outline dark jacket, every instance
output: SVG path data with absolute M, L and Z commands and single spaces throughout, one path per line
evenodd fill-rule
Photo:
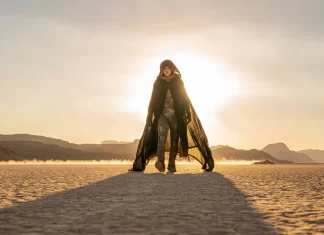
M 169 82 L 157 77 L 154 83 L 148 110 L 145 128 L 138 145 L 135 159 L 131 170 L 136 171 L 143 171 L 151 159 L 156 156 L 158 140 L 158 134 L 157 130 L 159 117 L 163 110 L 167 90 L 169 87 L 173 99 L 180 140 L 178 150 L 179 156 L 188 160 L 191 156 L 202 164 L 202 168 L 208 171 L 212 171 L 214 167 L 214 160 L 211 151 L 209 147 L 208 140 L 197 114 L 188 96 L 181 76 L 175 75 L 175 77 Z M 170 150 L 168 144 L 166 146 L 166 152 Z M 170 134 L 167 141 L 167 144 L 170 139 Z M 191 122 L 187 123 L 188 118 Z

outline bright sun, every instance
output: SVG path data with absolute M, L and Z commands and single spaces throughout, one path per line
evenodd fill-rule
M 200 119 L 206 121 L 211 121 L 215 112 L 230 99 L 239 93 L 238 75 L 232 71 L 224 64 L 219 61 L 200 56 L 192 52 L 183 52 L 167 57 L 167 58 L 172 60 L 180 70 L 187 92 Z M 154 81 L 159 72 L 159 66 L 163 59 L 152 58 L 139 65 L 141 71 L 134 77 L 130 78 L 129 86 L 128 101 L 125 105 L 126 110 L 139 113 L 145 121 L 148 105 L 150 98 Z

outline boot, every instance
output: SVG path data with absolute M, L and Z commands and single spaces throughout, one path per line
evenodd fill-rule
M 165 170 L 165 165 L 164 161 L 157 160 L 155 163 L 155 164 L 156 170 L 157 168 L 160 172 L 164 172 Z
M 167 168 L 169 172 L 176 172 L 175 160 L 176 156 L 174 155 L 172 155 L 170 154 L 168 165 L 168 168 Z

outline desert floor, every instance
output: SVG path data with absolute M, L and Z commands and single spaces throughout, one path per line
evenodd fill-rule
M 130 165 L 45 165 L 0 165 L 0 234 L 142 234 L 302 234 L 324 234 L 324 165 L 216 165 L 214 172 L 203 172 L 198 165 L 177 165 L 178 173 L 158 173 L 151 164 L 144 173 L 127 171 Z

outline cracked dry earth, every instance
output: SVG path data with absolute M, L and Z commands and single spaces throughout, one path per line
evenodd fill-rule
M 324 165 L 230 165 L 216 165 L 214 172 L 202 172 L 199 165 L 177 165 L 178 173 L 158 173 L 151 164 L 144 173 L 136 172 L 127 172 L 129 165 L 48 165 L 0 165 L 0 234 L 157 234 L 299 234 L 324 234 Z

